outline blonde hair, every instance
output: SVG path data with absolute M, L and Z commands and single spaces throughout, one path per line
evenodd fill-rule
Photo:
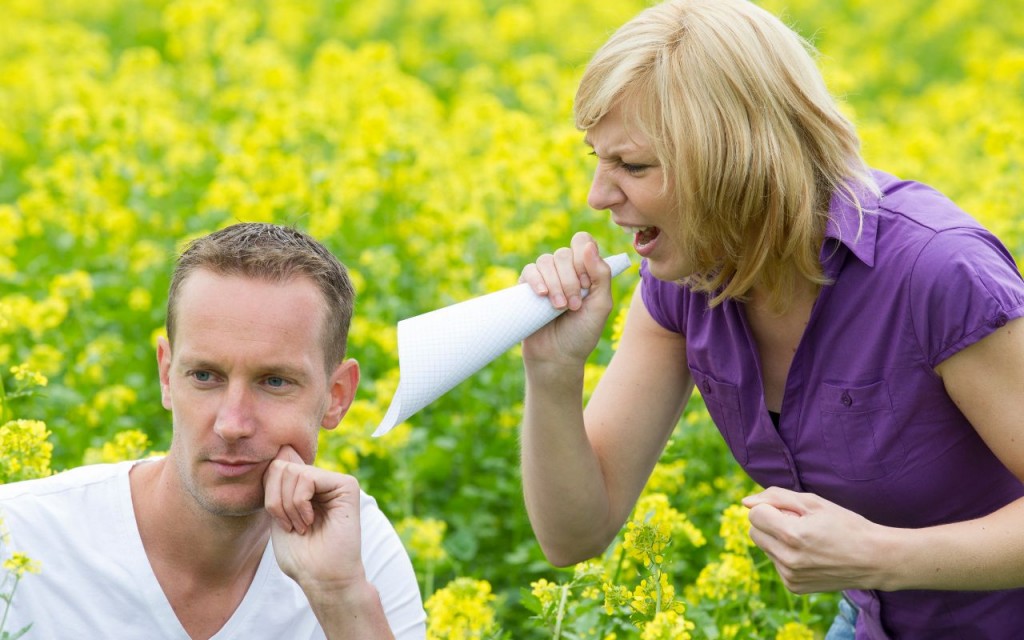
M 859 151 L 860 143 L 853 125 L 840 113 L 815 64 L 813 47 L 770 13 L 745 0 L 669 0 L 644 11 L 617 31 L 593 56 L 581 80 L 575 99 L 576 127 L 587 131 L 619 104 L 628 127 L 635 127 L 648 138 L 676 193 L 683 249 L 696 268 L 684 281 L 695 290 L 713 294 L 712 307 L 729 298 L 744 299 L 755 284 L 765 285 L 771 307 L 782 312 L 803 279 L 820 286 L 827 283 L 819 256 L 833 193 L 848 198 L 863 216 L 855 185 L 878 192 Z

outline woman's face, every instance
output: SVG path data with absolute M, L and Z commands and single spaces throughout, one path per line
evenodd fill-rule
M 692 274 L 692 266 L 680 248 L 677 204 L 672 181 L 665 185 L 663 179 L 664 173 L 652 146 L 645 136 L 633 126 L 628 132 L 621 113 L 621 106 L 617 105 L 587 132 L 586 139 L 598 161 L 587 203 L 596 210 L 608 209 L 611 213 L 613 222 L 633 235 L 633 246 L 640 256 L 647 259 L 650 272 L 658 279 L 669 281 L 679 280 Z

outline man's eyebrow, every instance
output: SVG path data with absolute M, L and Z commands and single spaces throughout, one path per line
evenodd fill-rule
M 298 380 L 306 380 L 308 377 L 308 372 L 301 367 L 281 362 L 276 364 L 272 362 L 258 368 L 262 375 L 277 375 Z M 183 357 L 180 362 L 180 366 L 186 369 L 191 369 L 208 370 L 217 372 L 221 372 L 223 368 L 215 363 L 206 359 L 197 357 L 195 358 Z
M 309 376 L 308 372 L 301 368 L 286 364 L 272 364 L 261 368 L 265 375 L 278 375 L 300 381 L 306 380 Z
M 199 357 L 192 357 L 184 356 L 179 361 L 179 365 L 184 368 L 191 369 L 216 370 L 220 369 L 216 364 L 212 362 Z

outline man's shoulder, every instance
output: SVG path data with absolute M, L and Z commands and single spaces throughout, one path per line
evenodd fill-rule
M 375 498 L 360 488 L 360 518 L 362 529 L 391 525 L 388 518 L 378 504 Z
M 110 481 L 122 475 L 126 475 L 135 461 L 88 465 L 65 470 L 48 477 L 0 485 L 0 504 L 26 497 L 37 498 L 49 495 L 54 495 L 76 490 Z

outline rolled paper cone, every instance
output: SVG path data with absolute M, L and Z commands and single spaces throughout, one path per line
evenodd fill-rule
M 524 283 L 400 321 L 397 327 L 400 377 L 398 386 L 384 419 L 373 433 L 374 437 L 383 435 L 560 315 L 564 311 L 553 308 L 547 297 L 538 295 Z M 629 255 L 622 253 L 605 259 L 615 277 L 630 266 Z

